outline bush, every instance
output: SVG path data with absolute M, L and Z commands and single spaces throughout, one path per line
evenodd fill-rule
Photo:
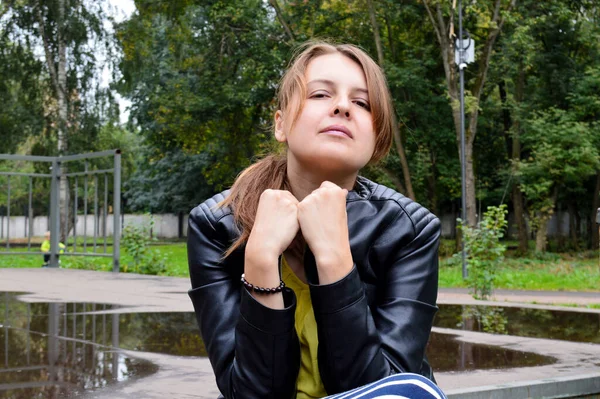
M 496 274 L 496 270 L 503 258 L 506 247 L 500 241 L 504 234 L 504 230 L 507 224 L 505 216 L 507 214 L 506 205 L 502 205 L 498 207 L 489 207 L 482 220 L 476 228 L 472 228 L 463 224 L 461 219 L 458 219 L 458 225 L 463 237 L 466 253 L 466 259 L 468 271 L 467 285 L 471 290 L 473 297 L 477 299 L 489 299 L 494 286 Z M 462 257 L 459 252 L 455 257 Z
M 507 327 L 508 321 L 502 308 L 483 306 L 465 306 L 462 316 L 463 320 L 459 325 L 461 328 L 465 319 L 473 318 L 477 323 L 479 327 L 479 330 L 487 333 L 500 334 L 508 334 Z
M 438 249 L 438 254 L 440 258 L 444 258 L 452 256 L 455 252 L 457 247 L 456 240 L 446 239 L 441 239 L 440 242 L 439 251 Z
M 150 244 L 157 239 L 151 236 L 150 232 L 155 223 L 151 215 L 149 226 L 136 226 L 128 225 L 123 230 L 121 244 L 124 250 L 133 258 L 133 264 L 121 264 L 121 271 L 155 275 L 163 274 L 166 270 L 166 259 L 157 251 L 150 249 Z M 129 266 L 133 266 L 131 271 Z

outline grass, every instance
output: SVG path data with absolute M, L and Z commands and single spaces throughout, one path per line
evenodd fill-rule
M 151 250 L 159 252 L 161 256 L 165 258 L 167 269 L 165 275 L 181 277 L 188 277 L 188 272 L 186 243 L 166 243 L 162 242 L 151 246 Z M 60 257 L 62 268 L 112 271 L 112 258 L 96 257 L 72 256 L 65 255 Z M 0 268 L 37 268 L 41 267 L 43 260 L 41 255 L 27 255 L 18 254 L 14 255 L 0 255 Z M 121 248 L 121 265 L 129 268 L 133 268 L 133 258 Z M 26 248 L 11 248 L 11 252 L 20 252 L 28 250 Z M 103 253 L 104 249 L 103 245 L 97 245 L 97 253 Z M 88 241 L 87 252 L 93 253 L 93 246 Z M 107 247 L 107 253 L 112 253 L 112 244 Z M 32 251 L 38 251 L 40 248 L 32 246 Z M 78 252 L 83 251 L 83 246 L 77 248 Z M 0 248 L 1 251 L 6 249 Z
M 528 290 L 575 291 L 600 291 L 600 267 L 597 253 L 589 253 L 581 255 L 545 253 L 537 256 L 516 257 L 509 252 L 504 261 L 497 271 L 496 288 L 505 289 Z M 166 276 L 188 277 L 187 254 L 185 242 L 161 242 L 151 246 L 152 251 L 158 251 L 165 260 L 167 265 Z M 462 268 L 459 260 L 446 256 L 441 258 L 439 278 L 440 287 L 467 287 L 462 277 Z M 61 256 L 61 267 L 68 268 L 112 271 L 112 258 L 101 258 Z M 0 267 L 20 267 L 39 268 L 43 262 L 40 255 L 0 255 Z M 131 269 L 134 261 L 122 248 L 121 259 L 121 265 Z M 11 251 L 23 251 L 27 248 L 15 248 Z M 98 251 L 103 253 L 103 245 L 98 245 Z M 88 252 L 93 250 L 88 240 Z M 112 253 L 112 247 L 108 246 L 107 251 Z M 37 251 L 37 246 L 31 248 Z M 78 251 L 83 249 L 79 246 Z
M 495 287 L 502 289 L 532 290 L 569 291 L 600 291 L 600 267 L 597 255 L 589 258 L 581 258 L 567 254 L 558 255 L 553 254 L 545 259 L 539 259 L 532 255 L 515 258 L 507 256 L 503 262 L 496 271 L 496 280 Z M 440 287 L 467 287 L 462 277 L 462 265 L 453 258 L 445 258 L 440 261 Z

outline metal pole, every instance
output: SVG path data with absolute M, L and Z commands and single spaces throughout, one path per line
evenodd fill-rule
M 459 68 L 460 90 L 460 128 L 461 132 L 460 136 L 461 144 L 461 167 L 462 205 L 462 213 L 461 217 L 463 226 L 468 226 L 466 207 L 466 159 L 465 154 L 466 150 L 465 139 L 465 120 L 464 97 L 464 51 L 463 40 L 462 17 L 462 1 L 458 0 L 459 18 Z M 464 235 L 463 233 L 461 242 L 462 254 L 462 273 L 463 279 L 467 279 L 468 275 L 466 260 L 466 252 Z
M 119 346 L 119 314 L 115 312 L 112 316 L 112 349 L 113 347 L 112 354 L 112 377 L 115 381 L 118 380 L 119 352 L 116 350 Z
M 88 177 L 87 173 L 88 169 L 88 165 L 87 162 L 84 162 L 84 168 L 86 173 L 84 176 L 84 216 L 83 239 L 83 252 L 87 252 L 87 206 L 88 198 L 87 200 L 88 192 Z
M 59 163 L 55 159 L 52 163 L 51 192 L 50 221 L 50 226 L 51 242 L 49 267 L 58 267 L 58 260 L 57 258 L 59 242 L 59 200 L 58 196 L 59 186 Z
M 121 233 L 120 218 L 121 208 L 120 210 L 121 200 L 121 154 L 119 149 L 115 154 L 114 159 L 114 171 L 113 194 L 113 247 L 113 272 L 119 272 L 120 266 L 120 237 Z
M 108 204 L 108 177 L 107 173 L 104 173 L 104 192 L 103 215 L 103 225 L 102 231 L 103 229 L 103 235 L 104 253 L 107 253 L 107 233 L 106 235 L 107 222 L 108 208 L 107 210 Z
M 32 230 L 33 225 L 32 198 L 32 177 L 30 177 L 29 180 L 29 192 L 28 219 L 29 224 L 28 231 L 28 250 L 29 252 L 31 248 L 31 244 Z
M 7 234 L 6 247 L 8 251 L 10 247 L 10 204 L 11 184 L 10 186 L 11 180 L 11 176 L 8 176 L 7 181 L 7 186 L 8 190 L 7 195 L 7 218 L 6 216 L 7 224 Z
M 31 342 L 31 304 L 29 301 L 27 304 L 27 331 L 26 354 L 27 363 L 28 367 L 30 364 Z
M 78 211 L 78 177 L 75 177 L 74 192 L 74 217 L 73 238 L 73 252 L 78 252 L 76 251 L 77 241 L 77 233 Z
M 9 337 L 8 328 L 10 323 L 9 318 L 9 293 L 5 291 L 5 307 L 4 326 L 5 346 L 4 350 L 5 354 L 5 368 L 8 368 L 9 350 Z
M 98 176 L 94 174 L 94 185 L 95 189 L 94 194 L 94 227 L 93 248 L 93 252 L 96 253 L 97 244 L 98 222 Z
M 48 354 L 49 378 L 50 382 L 58 382 L 59 366 L 59 341 L 58 337 L 59 333 L 59 322 L 60 312 L 58 303 L 50 303 L 48 313 L 48 346 L 47 350 Z

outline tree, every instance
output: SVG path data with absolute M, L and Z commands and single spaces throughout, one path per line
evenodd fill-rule
M 466 13 L 477 25 L 477 29 L 471 32 L 477 43 L 483 42 L 483 46 L 477 50 L 477 68 L 471 84 L 467 89 L 470 93 L 465 100 L 467 104 L 465 109 L 468 114 L 468 125 L 465 130 L 466 188 L 466 209 L 468 225 L 473 227 L 476 223 L 475 173 L 473 165 L 473 146 L 477 131 L 477 123 L 480 110 L 480 103 L 486 81 L 495 42 L 501 32 L 506 19 L 516 4 L 516 0 L 504 1 L 497 0 L 473 3 L 467 7 Z M 436 35 L 440 47 L 448 90 L 456 132 L 459 155 L 462 156 L 460 146 L 460 126 L 459 89 L 457 79 L 457 66 L 455 62 L 455 40 L 457 36 L 454 31 L 455 9 L 439 1 L 431 0 L 422 0 Z
M 7 1 L 2 28 L 4 35 L 20 46 L 31 51 L 36 46 L 44 50 L 44 68 L 49 78 L 50 86 L 49 96 L 51 99 L 49 109 L 52 115 L 52 129 L 56 134 L 56 150 L 51 152 L 58 155 L 65 155 L 69 149 L 69 137 L 79 134 L 79 127 L 86 117 L 85 110 L 93 107 L 98 95 L 100 62 L 96 55 L 99 51 L 97 44 L 102 44 L 110 53 L 110 40 L 103 23 L 108 19 L 102 8 L 102 2 L 92 2 L 84 0 L 38 0 L 16 1 Z M 62 164 L 59 194 L 61 227 L 60 240 L 65 242 L 70 224 L 67 218 L 67 207 L 69 193 L 67 179 L 64 175 L 68 170 Z
M 600 168 L 600 153 L 594 145 L 595 133 L 587 123 L 576 121 L 573 115 L 558 109 L 551 110 L 537 113 L 534 117 L 527 121 L 527 135 L 523 137 L 523 144 L 529 151 L 531 155 L 525 160 L 521 161 L 518 167 L 519 174 L 523 182 L 522 188 L 530 202 L 530 219 L 536 234 L 536 251 L 546 251 L 546 239 L 547 223 L 553 213 L 560 190 L 570 187 L 580 187 L 584 179 L 593 174 Z
M 284 66 L 284 55 L 290 48 L 284 43 L 284 32 L 270 20 L 268 5 L 256 0 L 239 0 L 234 2 L 227 1 L 178 3 L 149 1 L 137 1 L 138 12 L 129 20 L 120 25 L 117 30 L 124 56 L 121 62 L 122 79 L 119 90 L 132 100 L 132 118 L 146 140 L 146 145 L 154 149 L 154 159 L 160 159 L 181 148 L 189 155 L 204 154 L 212 163 L 197 163 L 207 184 L 215 189 L 221 189 L 231 184 L 235 175 L 252 160 L 255 155 L 266 148 L 269 135 L 265 133 L 272 120 L 276 82 Z
M 0 153 L 9 153 L 14 152 L 19 144 L 32 135 L 39 134 L 44 126 L 43 109 L 44 85 L 42 75 L 42 65 L 28 49 L 11 42 L 0 30 L 0 97 L 2 101 L 2 107 L 0 107 Z
M 525 221 L 525 203 L 535 203 L 523 196 L 518 166 L 530 156 L 531 146 L 522 147 L 522 142 L 529 133 L 524 127 L 528 120 L 537 119 L 539 110 L 550 112 L 557 107 L 569 113 L 571 121 L 594 122 L 594 113 L 585 115 L 595 96 L 594 85 L 584 71 L 598 62 L 598 29 L 594 21 L 594 6 L 585 2 L 569 2 L 555 1 L 539 2 L 524 0 L 520 8 L 509 22 L 499 43 L 500 53 L 499 60 L 491 69 L 491 81 L 496 82 L 502 103 L 502 117 L 508 154 L 513 169 L 507 171 L 507 177 L 512 186 L 513 207 L 519 227 L 520 248 L 522 252 L 527 251 L 527 239 Z M 589 209 L 592 197 L 586 193 L 592 193 L 592 187 L 586 190 L 583 181 L 581 185 L 570 185 L 563 187 L 554 203 L 559 207 L 566 207 L 569 213 L 572 248 L 577 248 L 580 213 L 577 208 Z M 586 107 L 578 106 L 576 102 L 585 103 Z M 585 215 L 589 225 L 592 219 Z

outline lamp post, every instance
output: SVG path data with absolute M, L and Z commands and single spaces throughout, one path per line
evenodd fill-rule
M 467 34 L 467 38 L 463 40 L 462 15 L 462 1 L 458 0 L 459 26 L 459 36 L 455 43 L 455 62 L 458 66 L 459 70 L 460 90 L 460 129 L 461 163 L 462 209 L 461 219 L 464 225 L 468 225 L 466 207 L 466 163 L 465 124 L 464 89 L 464 71 L 468 63 L 474 62 L 474 42 Z M 464 241 L 464 237 L 461 243 L 462 251 L 462 275 L 464 280 L 468 277 L 468 273 L 466 263 L 466 254 Z

